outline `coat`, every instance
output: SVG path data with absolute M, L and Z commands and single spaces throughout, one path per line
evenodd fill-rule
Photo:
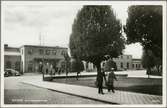
M 115 79 L 116 81 L 117 79 L 114 73 L 114 72 L 110 72 L 108 76 L 108 84 L 106 85 L 113 85 Z
M 106 81 L 105 74 L 104 72 L 100 72 L 100 74 L 99 72 L 97 77 L 98 85 L 98 86 L 102 86 L 103 84 L 103 77 Z

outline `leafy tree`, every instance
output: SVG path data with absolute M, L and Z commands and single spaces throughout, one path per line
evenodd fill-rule
M 92 62 L 97 68 L 97 73 L 101 72 L 101 62 L 108 59 L 109 58 L 105 56 L 109 56 L 111 58 L 119 56 L 124 48 L 124 39 L 122 35 L 121 29 L 122 27 L 120 22 L 116 17 L 113 12 L 113 11 L 110 6 L 95 6 L 88 5 L 90 6 L 83 6 L 83 7 L 78 13 L 76 17 L 72 26 L 72 33 L 70 37 L 70 45 L 69 43 L 71 54 L 74 58 L 78 58 L 82 60 L 84 60 L 88 62 Z
M 67 76 L 71 67 L 70 68 L 71 63 L 70 60 L 71 60 L 67 52 L 66 51 L 63 55 L 65 59 L 65 66 L 66 76 Z
M 155 55 L 151 52 L 153 51 L 148 50 L 144 50 L 143 52 L 142 59 L 142 64 L 144 68 L 151 68 L 155 66 L 156 65 L 155 62 Z M 150 61 L 151 61 L 151 62 L 150 63 Z
M 84 70 L 84 65 L 82 61 L 78 59 L 73 59 L 72 63 L 71 64 L 71 72 L 77 72 L 77 79 L 78 81 L 78 76 L 80 73 L 80 72 Z
M 160 73 L 160 70 L 159 69 L 162 64 L 161 65 L 161 61 L 160 58 L 156 57 L 151 50 L 144 50 L 143 52 L 142 59 L 142 63 L 143 67 L 147 69 L 148 78 L 150 73 L 151 75 L 151 68 L 156 67 L 157 68 L 157 72 Z
M 124 26 L 124 30 L 127 35 L 127 42 L 128 44 L 133 43 L 139 42 L 143 46 L 144 50 L 151 50 L 152 52 L 155 56 L 160 58 L 161 61 L 162 59 L 162 6 L 156 5 L 157 6 L 149 5 L 150 6 L 144 5 L 133 5 L 135 6 L 130 6 L 128 9 L 128 18 L 126 24 L 126 26 Z
M 104 70 L 107 71 L 111 71 L 111 68 L 114 68 L 115 72 L 117 70 L 117 66 L 115 62 L 111 59 L 110 59 L 105 63 Z

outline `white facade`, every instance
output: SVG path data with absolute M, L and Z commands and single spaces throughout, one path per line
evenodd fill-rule
M 122 55 L 117 58 L 113 58 L 113 60 L 116 64 L 117 66 L 117 70 L 134 70 L 143 69 L 143 67 L 141 63 L 141 59 L 134 59 L 133 60 L 132 55 Z M 85 71 L 89 71 L 87 72 L 92 71 L 96 71 L 96 66 L 93 65 L 93 63 L 86 63 L 84 60 L 84 65 Z M 101 63 L 101 67 L 103 67 L 103 64 L 105 61 Z

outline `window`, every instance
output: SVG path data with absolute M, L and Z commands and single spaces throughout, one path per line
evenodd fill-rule
M 31 50 L 30 48 L 28 51 L 28 54 L 32 54 L 33 52 L 32 48 Z
M 127 56 L 127 59 L 129 59 L 129 56 Z
M 44 50 L 43 49 L 39 49 L 39 53 L 40 55 L 44 54 Z
M 64 49 L 63 51 L 62 49 L 61 55 L 64 55 L 65 53 Z
M 138 68 L 138 65 L 136 63 L 136 68 Z
M 33 70 L 33 63 L 34 62 L 30 61 L 28 63 L 28 72 L 32 72 Z
M 123 68 L 123 63 L 121 61 L 121 68 Z
M 55 50 L 53 50 L 52 53 L 54 55 L 56 55 L 57 51 Z
M 48 55 L 50 54 L 50 50 L 46 50 L 45 54 L 46 52 L 46 55 Z
M 129 63 L 127 63 L 127 69 L 129 69 Z
M 11 64 L 12 65 L 10 61 L 7 61 L 6 64 L 5 68 L 11 68 Z
M 134 68 L 134 64 L 132 64 L 132 68 Z

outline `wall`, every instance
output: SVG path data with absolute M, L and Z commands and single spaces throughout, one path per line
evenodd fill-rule
M 117 68 L 117 70 L 121 70 L 132 69 L 132 56 L 130 55 L 122 55 L 117 58 L 114 58 L 113 61 L 116 62 Z M 129 66 L 127 66 L 127 64 L 128 62 Z M 122 67 L 121 65 L 122 63 Z
M 30 72 L 28 71 L 34 72 L 39 69 L 36 68 L 39 68 L 39 64 L 44 62 L 44 64 L 45 66 L 48 62 L 51 66 L 52 63 L 52 65 L 56 63 L 58 61 L 59 61 L 56 65 L 56 67 L 61 67 L 61 64 L 64 60 L 64 56 L 62 55 L 63 53 L 61 52 L 65 51 L 63 52 L 67 52 L 67 48 L 48 47 L 46 46 L 47 47 L 33 46 L 24 46 L 24 54 L 23 54 L 25 58 L 23 59 L 25 59 L 24 62 L 24 68 L 25 66 L 24 72 Z M 39 53 L 41 52 L 43 51 L 43 53 Z M 32 68 L 32 69 L 30 68 L 31 66 Z

